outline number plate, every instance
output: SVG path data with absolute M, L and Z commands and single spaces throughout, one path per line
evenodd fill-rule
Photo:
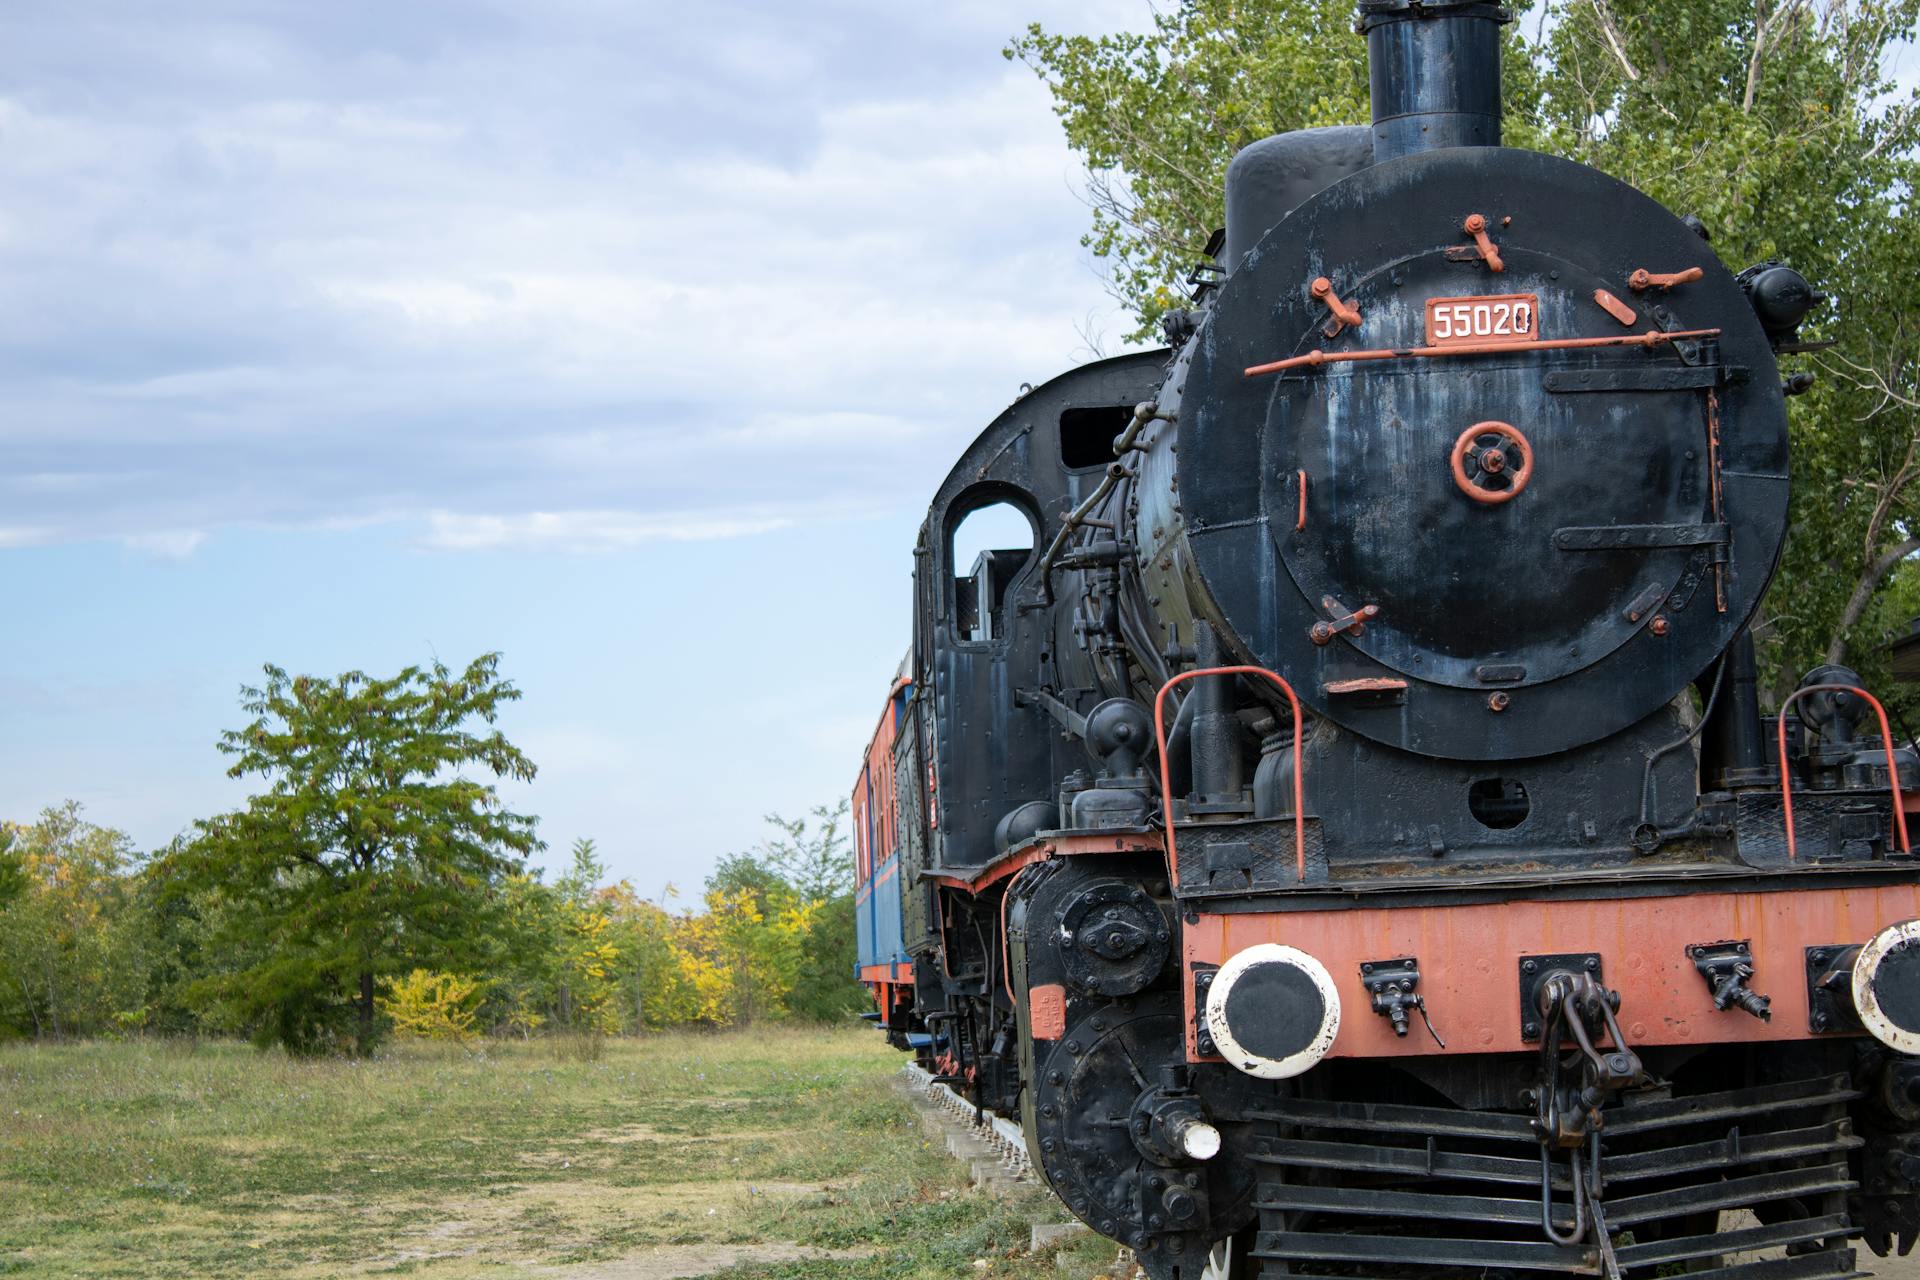
M 1430 299 L 1426 304 L 1426 340 L 1428 346 L 1524 342 L 1539 339 L 1538 296 L 1530 294 L 1505 295 Z

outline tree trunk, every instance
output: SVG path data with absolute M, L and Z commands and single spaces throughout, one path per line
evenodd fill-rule
M 362 1057 L 369 1053 L 373 1044 L 375 1006 L 374 1002 L 375 990 L 374 974 L 368 969 L 362 971 L 359 978 L 357 1045 L 357 1051 Z
M 26 982 L 24 976 L 18 976 L 18 982 L 22 991 L 24 1001 L 34 1021 L 35 1033 L 35 1040 L 43 1039 L 45 1034 L 39 1009 L 32 992 Z
M 1847 652 L 1847 635 L 1859 622 L 1868 607 L 1879 584 L 1900 562 L 1920 548 L 1920 537 L 1907 539 L 1886 550 L 1865 568 L 1839 620 L 1825 655 L 1826 664 L 1835 665 L 1843 662 Z

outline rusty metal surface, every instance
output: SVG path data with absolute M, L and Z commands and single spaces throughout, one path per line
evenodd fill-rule
M 1310 295 L 1324 304 L 1337 322 L 1333 327 L 1336 334 L 1340 326 L 1357 327 L 1363 322 L 1359 311 L 1341 299 L 1334 291 L 1332 283 L 1327 277 L 1321 276 L 1311 282 Z
M 1617 296 L 1605 289 L 1597 289 L 1594 294 L 1594 301 L 1611 316 L 1624 326 L 1630 327 L 1637 323 L 1638 313 L 1629 305 L 1620 300 Z
M 1535 294 L 1502 294 L 1430 298 L 1426 305 L 1426 345 L 1431 346 L 1483 342 L 1527 342 L 1539 339 L 1538 298 Z
M 1702 268 L 1695 266 L 1671 273 L 1654 273 L 1644 268 L 1636 269 L 1629 278 L 1629 287 L 1636 292 L 1643 292 L 1649 289 L 1667 290 L 1681 284 L 1693 283 L 1703 279 L 1705 273 Z
M 1290 945 L 1315 956 L 1332 972 L 1353 1015 L 1344 1019 L 1330 1057 L 1378 1057 L 1518 1051 L 1527 1048 L 1512 992 L 1516 965 L 1524 956 L 1589 951 L 1605 957 L 1608 985 L 1622 992 L 1621 1022 L 1635 1046 L 1804 1040 L 1810 1035 L 1804 969 L 1805 947 L 1863 941 L 1888 924 L 1920 917 L 1920 884 L 1885 887 L 1762 893 L 1714 893 L 1658 898 L 1498 903 L 1408 910 L 1364 909 L 1315 912 L 1203 915 L 1184 930 L 1184 964 L 1217 966 L 1245 947 L 1269 942 Z M 1422 975 L 1421 991 L 1445 1049 L 1429 1038 L 1396 1037 L 1387 1019 L 1371 1016 L 1359 965 L 1384 956 L 1415 956 Z M 1765 1022 L 1736 1011 L 1718 1011 L 1686 947 L 1723 940 L 1750 941 L 1757 972 L 1751 985 L 1772 999 L 1772 1020 Z
M 1503 273 L 1505 269 L 1504 261 L 1489 236 L 1487 219 L 1481 213 L 1472 213 L 1464 220 L 1462 228 L 1467 235 L 1473 238 L 1478 255 L 1493 273 Z
M 1054 833 L 992 859 L 982 867 L 962 874 L 932 873 L 927 878 L 935 884 L 978 893 L 1006 879 L 1028 866 L 1056 857 L 1142 853 L 1161 855 L 1165 845 L 1157 832 L 1119 832 L 1103 831 L 1096 833 Z

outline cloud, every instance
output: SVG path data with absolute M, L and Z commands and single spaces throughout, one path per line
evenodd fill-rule
M 434 511 L 420 542 L 433 550 L 474 551 L 509 549 L 543 549 L 570 552 L 600 552 L 624 550 L 655 541 L 683 542 L 750 536 L 781 528 L 791 522 L 781 516 L 745 517 L 736 515 L 691 513 L 643 515 L 615 511 L 539 512 L 514 515 L 467 515 Z
M 116 537 L 148 550 L 186 547 L 177 529 L 419 520 L 429 544 L 623 545 L 694 510 L 752 508 L 759 519 L 810 520 L 881 493 L 919 493 L 1018 387 L 1070 363 L 1087 310 L 1105 305 L 1076 243 L 1086 215 L 1068 192 L 1074 170 L 1041 86 L 997 52 L 1035 7 L 1010 0 L 955 11 L 881 3 L 630 6 L 568 0 L 533 11 L 510 5 L 256 5 L 216 0 L 162 13 L 128 1 L 101 11 L 42 5 L 15 16 L 0 87 L 0 287 L 10 299 L 0 322 L 0 510 L 49 539 Z M 1114 1 L 1039 14 L 1066 27 L 1143 21 L 1138 4 Z M 498 525 L 445 524 L 448 512 L 487 512 Z M 571 513 L 551 535 L 536 513 Z
M 129 549 L 162 559 L 184 559 L 193 554 L 208 538 L 207 532 L 197 530 L 171 530 L 128 535 L 122 540 Z

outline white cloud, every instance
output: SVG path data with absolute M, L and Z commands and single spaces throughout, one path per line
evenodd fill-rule
M 129 549 L 163 559 L 184 559 L 191 555 L 207 540 L 208 534 L 200 530 L 170 530 L 127 535 L 122 541 Z
M 440 512 L 431 513 L 421 544 L 434 550 L 475 551 L 510 549 L 541 549 L 568 552 L 602 552 L 623 550 L 654 541 L 684 542 L 748 536 L 780 529 L 791 522 L 783 517 L 688 513 L 635 514 L 614 511 L 540 512 L 511 515 L 471 515 Z
M 1017 388 L 1072 361 L 1085 315 L 1107 306 L 1076 242 L 1086 218 L 1044 89 L 997 50 L 1039 8 L 1015 1 L 954 11 L 846 0 L 816 10 L 733 3 L 697 19 L 681 9 L 560 2 L 529 19 L 513 6 L 272 8 L 244 20 L 208 6 L 162 20 L 133 5 L 105 23 L 50 6 L 18 23 L 0 80 L 0 186 L 10 192 L 0 233 L 0 439 L 15 465 L 0 475 L 0 509 L 55 538 L 142 537 L 235 523 L 300 526 L 456 511 L 585 513 L 611 546 L 695 509 L 746 506 L 796 520 L 878 492 L 918 494 Z M 578 545 L 515 514 L 497 535 L 429 525 L 429 537 Z M 1147 20 L 1139 4 L 1117 0 L 1039 16 L 1067 26 Z M 791 500 L 798 471 L 809 475 L 808 507 Z

